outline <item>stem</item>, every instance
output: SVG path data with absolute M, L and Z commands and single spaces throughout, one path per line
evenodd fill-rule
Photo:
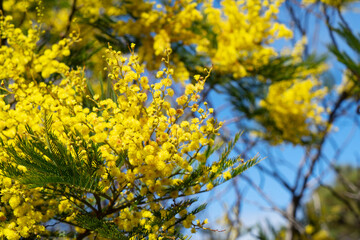
M 333 33 L 333 30 L 330 24 L 330 18 L 328 14 L 327 13 L 327 8 L 325 4 L 323 4 L 323 13 L 325 17 L 325 22 L 328 29 L 329 34 L 332 42 L 334 46 L 338 49 L 339 49 Z
M 72 6 L 71 12 L 68 19 L 68 23 L 66 29 L 66 31 L 64 37 L 68 35 L 70 31 L 72 21 L 74 16 L 77 9 L 76 8 L 77 0 L 74 0 Z
M 85 238 L 86 236 L 90 235 L 91 231 L 90 233 L 90 230 L 87 229 L 84 233 L 79 234 L 76 239 L 77 240 L 81 240 Z

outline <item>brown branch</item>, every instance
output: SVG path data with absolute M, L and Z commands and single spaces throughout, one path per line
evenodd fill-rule
M 67 25 L 65 35 L 64 33 L 64 37 L 68 35 L 70 31 L 72 21 L 74 17 L 75 13 L 77 9 L 76 4 L 77 6 L 77 0 L 73 0 L 73 2 L 70 14 L 69 16 Z
M 77 236 L 76 240 L 81 240 L 88 236 L 89 234 L 90 236 L 91 231 L 87 229 L 86 230 L 86 231 L 82 233 Z
M 341 12 L 339 6 L 337 9 L 337 12 L 341 21 L 347 29 L 351 32 L 352 32 L 352 31 L 349 25 L 345 19 L 344 18 Z
M 338 45 L 335 39 L 333 32 L 333 30 L 330 23 L 330 17 L 327 12 L 327 8 L 326 4 L 322 4 L 323 8 L 323 13 L 325 17 L 325 23 L 327 27 L 329 34 L 331 40 L 334 46 L 338 49 Z
M 294 218 L 286 212 L 282 210 L 271 200 L 269 196 L 266 195 L 262 189 L 258 186 L 249 178 L 245 175 L 242 175 L 242 178 L 246 180 L 263 198 L 272 208 L 273 209 L 278 212 L 284 217 L 290 221 L 296 229 L 298 231 L 302 233 L 304 232 L 304 228 L 297 222 L 295 218 Z

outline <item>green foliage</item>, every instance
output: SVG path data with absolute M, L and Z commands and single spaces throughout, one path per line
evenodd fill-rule
M 3 174 L 8 177 L 16 179 L 31 188 L 40 187 L 47 187 L 51 186 L 54 188 L 67 186 L 80 191 L 95 192 L 101 191 L 99 184 L 100 178 L 97 172 L 102 164 L 101 154 L 98 145 L 92 142 L 89 144 L 82 138 L 79 132 L 76 136 L 70 135 L 74 144 L 70 148 L 59 141 L 58 137 L 54 134 L 51 126 L 52 122 L 51 117 L 45 117 L 44 126 L 44 136 L 34 133 L 31 128 L 27 125 L 28 137 L 17 136 L 17 142 L 16 146 L 11 146 L 5 147 L 4 143 L 2 143 L 10 157 L 12 157 L 17 165 L 8 162 L 1 162 L 0 165 L 3 170 Z M 29 170 L 24 172 L 16 165 L 23 166 Z M 64 133 L 69 133 L 66 129 Z
M 125 240 L 129 238 L 121 231 L 118 228 L 114 223 L 102 220 L 97 217 L 87 213 L 88 212 L 83 212 L 85 213 L 79 214 L 75 217 L 78 224 L 78 225 L 85 229 L 88 229 L 98 233 L 99 236 L 110 239 L 119 240 Z
M 242 132 L 236 134 L 233 140 L 229 142 L 222 152 L 215 166 L 219 167 L 218 168 L 217 171 L 214 171 L 209 174 L 210 179 L 214 179 L 213 184 L 215 186 L 217 186 L 227 181 L 228 179 L 222 178 L 215 178 L 219 175 L 229 169 L 230 171 L 231 176 L 229 179 L 231 179 L 239 175 L 251 167 L 259 163 L 262 159 L 261 159 L 257 156 L 244 162 L 244 161 L 241 156 L 241 155 L 231 158 L 229 158 L 229 156 L 236 144 L 242 134 Z
M 315 235 L 322 230 L 326 230 L 333 239 L 356 239 L 360 238 L 360 231 L 358 227 L 360 224 L 360 199 L 359 195 L 360 187 L 360 169 L 349 166 L 337 167 L 338 175 L 334 183 L 330 186 L 326 185 L 318 187 L 312 195 L 312 199 L 306 206 L 306 220 L 308 224 L 313 227 L 311 234 Z
M 329 45 L 329 49 L 336 57 L 339 62 L 343 63 L 350 72 L 352 76 L 349 76 L 349 80 L 353 83 L 354 87 L 352 87 L 352 96 L 359 93 L 359 89 L 360 83 L 359 81 L 360 77 L 360 63 L 358 60 L 360 56 L 360 34 L 355 35 L 348 26 L 341 24 L 339 28 L 334 28 L 334 31 L 345 41 L 352 52 L 350 54 L 348 51 L 340 50 L 336 44 Z

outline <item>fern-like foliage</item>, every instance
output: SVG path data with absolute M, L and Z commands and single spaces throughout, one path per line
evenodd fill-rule
M 356 78 L 355 83 L 357 84 L 359 83 L 360 75 L 360 63 L 353 59 L 359 59 L 360 53 L 360 34 L 354 34 L 347 26 L 340 24 L 339 28 L 334 29 L 337 34 L 345 41 L 352 51 L 352 53 L 349 53 L 345 51 L 340 50 L 337 46 L 333 45 L 329 45 L 329 50 L 336 56 L 338 61 L 344 64 L 352 73 Z M 352 56 L 355 54 L 355 58 Z
M 126 233 L 122 231 L 112 222 L 97 218 L 97 217 L 92 215 L 85 212 L 81 213 L 83 214 L 78 214 L 76 217 L 76 221 L 78 225 L 85 229 L 91 229 L 91 230 L 96 232 L 102 237 L 110 239 L 119 240 L 125 240 L 129 239 L 129 237 Z
M 218 167 L 217 171 L 211 173 L 209 177 L 214 180 L 212 185 L 217 186 L 227 181 L 227 179 L 221 178 L 217 178 L 217 176 L 224 172 L 228 169 L 230 170 L 231 177 L 230 179 L 234 178 L 253 166 L 259 163 L 262 159 L 259 159 L 259 156 L 256 156 L 244 162 L 244 161 L 241 156 L 242 155 L 235 156 L 237 157 L 229 158 L 230 154 L 242 134 L 242 132 L 238 132 L 240 133 L 237 133 L 232 141 L 230 141 L 221 154 L 217 163 L 217 167 Z
M 10 157 L 11 161 L 0 163 L 2 169 L 3 175 L 17 180 L 21 183 L 31 188 L 52 186 L 61 189 L 66 186 L 78 191 L 95 192 L 102 191 L 99 185 L 100 177 L 97 172 L 103 161 L 99 149 L 98 145 L 90 141 L 90 143 L 81 138 L 81 134 L 77 132 L 71 136 L 68 130 L 65 131 L 70 137 L 72 144 L 69 146 L 60 141 L 51 129 L 52 121 L 51 117 L 45 117 L 44 126 L 44 136 L 37 135 L 28 125 L 26 128 L 28 133 L 24 136 L 17 136 L 17 140 L 15 146 L 6 146 L 2 143 L 3 146 Z M 26 167 L 26 171 L 21 170 L 18 166 L 22 166 Z

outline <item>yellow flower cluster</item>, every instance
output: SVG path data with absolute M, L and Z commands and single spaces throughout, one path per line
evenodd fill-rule
M 62 36 L 71 24 L 69 17 L 73 13 L 73 19 L 80 18 L 79 24 L 72 24 L 72 27 L 77 26 L 85 39 L 84 44 L 93 41 L 93 47 L 97 48 L 103 46 L 95 39 L 103 33 L 98 29 L 94 29 L 93 24 L 102 28 L 113 29 L 108 33 L 112 38 L 131 36 L 140 42 L 138 52 L 141 62 L 146 62 L 148 69 L 153 70 L 158 69 L 161 65 L 162 54 L 165 49 L 175 45 L 194 48 L 194 53 L 200 54 L 209 59 L 209 63 L 213 65 L 215 70 L 227 74 L 233 74 L 235 78 L 246 77 L 253 69 L 268 63 L 271 58 L 277 55 L 276 50 L 270 45 L 277 39 L 292 37 L 292 32 L 284 25 L 277 21 L 277 17 L 282 0 L 253 0 L 241 1 L 227 0 L 221 1 L 221 8 L 214 6 L 213 1 L 178 0 L 171 4 L 158 4 L 142 0 L 120 2 L 109 0 L 100 1 L 92 0 L 76 0 L 75 13 L 71 8 L 73 1 L 67 0 L 42 4 L 47 6 L 42 14 L 44 20 L 43 25 L 53 33 Z M 180 56 L 174 55 L 171 63 L 176 66 L 177 72 L 173 77 L 177 80 L 184 81 L 189 79 L 189 72 Z M 5 10 L 12 14 L 16 14 L 19 7 L 11 9 L 11 5 L 27 7 L 33 6 L 37 1 L 19 1 L 15 5 L 14 0 L 4 0 Z M 100 63 L 100 55 L 95 53 L 90 60 L 96 63 Z M 96 64 L 94 71 L 100 71 L 101 64 Z M 36 16 L 29 11 L 25 19 Z M 22 16 L 17 16 L 19 22 Z M 109 20 L 103 22 L 104 17 Z
M 209 24 L 216 37 L 216 48 L 212 47 L 212 43 L 209 38 L 205 38 L 197 45 L 197 51 L 202 52 L 208 55 L 217 70 L 227 73 L 232 73 L 235 78 L 245 77 L 249 74 L 247 73 L 255 68 L 268 63 L 270 58 L 277 55 L 275 49 L 268 45 L 275 40 L 281 38 L 292 38 L 292 32 L 284 25 L 277 22 L 273 23 L 279 11 L 282 0 L 269 0 L 262 1 L 258 0 L 236 1 L 226 0 L 221 3 L 223 9 L 214 8 L 211 2 L 204 3 L 204 13 Z
M 0 177 L 1 200 L 0 205 L 0 238 L 4 238 L 10 240 L 18 240 L 20 237 L 27 238 L 31 236 L 31 234 L 38 234 L 45 231 L 45 227 L 36 223 L 42 222 L 46 222 L 52 218 L 56 214 L 56 209 L 54 209 L 54 205 L 57 201 L 50 199 L 43 199 L 41 193 L 42 189 L 29 190 L 19 184 L 15 183 L 10 179 L 5 177 Z
M 0 46 L 0 79 L 4 79 L 8 78 L 17 79 L 24 73 L 30 69 L 26 68 L 28 63 L 32 60 L 34 54 L 35 44 L 38 40 L 38 31 L 35 29 L 30 29 L 26 37 L 19 28 L 15 28 L 11 22 L 13 18 L 10 16 L 3 17 L 5 16 L 0 15 L 0 31 L 2 39 L 7 39 L 7 45 Z
M 256 119 L 261 123 L 272 122 L 271 124 L 264 124 L 266 128 L 265 132 L 260 133 L 256 132 L 255 134 L 263 137 L 269 140 L 273 144 L 279 144 L 286 141 L 296 144 L 302 144 L 304 139 L 306 141 L 318 133 L 318 131 L 315 126 L 321 126 L 325 127 L 326 123 L 322 116 L 325 112 L 324 108 L 320 106 L 322 100 L 327 93 L 327 89 L 321 86 L 318 76 L 329 68 L 325 64 L 321 64 L 316 67 L 310 68 L 306 68 L 300 64 L 293 69 L 294 73 L 293 78 L 289 80 L 284 80 L 272 83 L 269 87 L 267 97 L 259 101 L 259 106 L 268 110 L 268 120 L 265 116 L 260 116 Z M 302 56 L 307 39 L 304 37 L 296 43 L 292 50 L 284 49 L 282 55 L 287 56 L 291 56 L 291 63 L 298 64 L 302 62 Z
M 2 78 L 8 79 L 10 83 L 4 94 L 0 96 L 0 139 L 10 145 L 14 143 L 16 134 L 22 136 L 26 133 L 25 126 L 28 125 L 37 132 L 41 131 L 42 114 L 47 110 L 57 112 L 58 117 L 68 116 L 70 111 L 68 106 L 73 106 L 83 99 L 75 97 L 74 88 L 80 86 L 73 72 L 67 74 L 72 77 L 73 84 L 65 87 L 56 86 L 50 87 L 43 82 L 38 84 L 35 80 L 23 78 L 28 74 L 23 72 L 26 66 L 36 66 L 38 60 L 36 53 L 30 52 L 33 57 L 28 63 L 27 61 L 17 62 L 16 67 L 7 69 Z M 58 212 L 57 207 L 60 200 L 54 199 L 42 199 L 41 188 L 30 190 L 6 177 L 0 176 L 1 214 L 2 219 L 0 223 L 0 237 L 3 236 L 10 240 L 22 237 L 28 237 L 32 234 L 36 234 L 44 232 L 45 228 L 38 223 L 44 223 L 50 219 Z M 11 45 L 2 47 L 3 49 L 8 48 L 20 55 L 19 59 L 25 59 L 26 53 L 16 50 Z M 2 148 L 0 152 L 0 161 L 7 161 L 8 157 Z M 59 68 L 55 72 L 66 74 L 67 67 Z M 8 40 L 12 41 L 18 35 L 8 35 Z M 16 107 L 10 107 L 13 105 L 7 102 L 12 99 L 12 103 L 16 103 Z M 19 166 L 20 170 L 26 171 L 26 168 Z M 14 60 L 11 58 L 7 60 L 9 64 Z M 4 56 L 0 52 L 0 58 Z M 41 58 L 45 55 L 37 55 Z M 11 96 L 6 97 L 10 92 Z M 62 54 L 58 50 L 57 54 Z M 64 63 L 59 63 L 60 67 Z M 40 75 L 45 76 L 42 72 Z
M 7 0 L 3 2 L 3 7 L 4 11 L 8 12 L 11 11 L 21 13 L 23 13 L 27 11 L 29 7 L 33 5 L 38 0 Z
M 79 103 L 83 99 L 75 96 L 75 91 L 80 85 L 79 80 L 84 78 L 76 77 L 77 71 L 68 72 L 69 68 L 64 64 L 55 59 L 69 55 L 69 46 L 76 38 L 64 39 L 41 52 L 35 53 L 36 43 L 39 39 L 39 32 L 37 27 L 28 30 L 27 35 L 11 23 L 12 16 L 0 17 L 0 24 L 1 38 L 6 39 L 7 44 L 0 47 L 0 73 L 1 85 L 0 90 L 4 94 L 0 94 L 0 139 L 9 145 L 14 144 L 16 134 L 23 136 L 26 131 L 24 126 L 28 125 L 37 132 L 41 131 L 42 113 L 47 110 L 58 113 L 59 118 L 69 114 L 69 106 L 74 106 L 74 102 Z M 0 211 L 0 236 L 10 240 L 28 237 L 32 234 L 44 233 L 45 227 L 38 224 L 48 221 L 58 212 L 57 206 L 61 201 L 57 199 L 42 199 L 41 194 L 44 190 L 40 188 L 30 190 L 6 177 L 0 176 Z M 35 80 L 41 76 L 45 78 L 56 72 L 72 78 L 72 84 L 64 87 L 48 85 L 43 82 L 39 83 Z M 8 157 L 2 148 L 0 152 L 0 161 L 5 161 Z M 25 167 L 19 166 L 20 170 L 26 171 Z
M 70 54 L 69 46 L 74 43 L 72 42 L 78 41 L 78 36 L 71 34 L 71 37 L 60 40 L 57 44 L 53 44 L 51 48 L 39 53 L 36 53 L 36 43 L 39 39 L 40 29 L 39 31 L 37 24 L 35 27 L 28 30 L 27 35 L 24 34 L 20 28 L 16 28 L 11 22 L 13 18 L 9 16 L 4 17 L 0 15 L 0 26 L 1 38 L 6 39 L 7 45 L 0 46 L 0 79 L 11 79 L 18 81 L 21 76 L 27 79 L 35 79 L 40 72 L 43 78 L 47 78 L 54 73 L 60 73 L 69 69 L 65 64 L 58 61 L 58 59 Z
M 171 87 L 174 71 L 170 66 L 170 50 L 166 49 L 166 57 L 162 59 L 165 67 L 156 74 L 157 81 L 153 83 L 144 74 L 144 69 L 134 51 L 135 44 L 131 45 L 132 51 L 130 56 L 126 56 L 109 46 L 105 56 L 116 99 L 100 99 L 99 95 L 89 96 L 83 69 L 72 70 L 61 61 L 62 56 L 69 56 L 69 47 L 78 37 L 62 40 L 35 54 L 35 46 L 40 34 L 38 30 L 29 30 L 27 35 L 10 23 L 11 17 L 1 18 L 2 37 L 7 39 L 8 45 L 1 47 L 0 59 L 7 64 L 1 64 L 3 69 L 0 104 L 0 137 L 6 146 L 15 146 L 15 136 L 27 137 L 29 133 L 25 130 L 27 125 L 37 134 L 42 134 L 44 130 L 43 123 L 46 115 L 52 115 L 54 133 L 67 147 L 75 144 L 71 136 L 77 132 L 81 133 L 83 140 L 99 144 L 104 164 L 100 171 L 103 195 L 110 190 L 123 197 L 115 199 L 113 204 L 127 206 L 114 213 L 109 215 L 121 230 L 130 231 L 138 226 L 150 231 L 149 239 L 158 239 L 175 231 L 174 224 L 180 220 L 185 227 L 201 228 L 203 223 L 193 223 L 195 216 L 190 213 L 179 218 L 175 215 L 169 215 L 167 208 L 160 203 L 162 197 L 176 197 L 194 194 L 213 187 L 209 176 L 200 176 L 194 180 L 195 184 L 184 189 L 173 191 L 172 187 L 182 185 L 194 171 L 194 167 L 202 167 L 207 171 L 212 168 L 205 165 L 206 159 L 202 151 L 213 144 L 212 136 L 217 133 L 222 124 L 217 122 L 210 116 L 213 111 L 206 103 L 199 103 L 200 95 L 210 71 L 206 77 L 195 75 L 192 83 L 187 84 L 183 95 L 176 99 L 176 104 L 171 103 L 170 99 L 175 93 Z M 0 236 L 13 240 L 46 231 L 41 225 L 59 213 L 67 215 L 66 221 L 73 222 L 77 212 L 70 203 L 82 204 L 73 198 L 41 199 L 40 193 L 49 189 L 36 188 L 29 190 L 8 178 L 1 176 L 0 181 L 1 210 L 0 215 Z M 129 204 L 140 196 L 146 197 L 151 204 L 137 207 Z M 58 73 L 61 77 L 56 84 L 48 81 L 40 81 L 41 77 L 48 78 L 53 73 Z M 128 153 L 124 167 L 118 167 L 116 160 L 124 152 Z M 2 162 L 12 161 L 4 149 L 0 149 L 0 158 Z M 188 121 L 184 120 L 186 112 L 191 112 L 195 116 Z M 85 107 L 84 98 L 93 103 L 93 107 Z M 28 168 L 18 165 L 19 170 L 26 172 Z M 159 219 L 163 219 L 163 225 L 156 225 Z M 159 212 L 160 216 L 155 216 L 153 212 Z M 71 131 L 66 133 L 65 128 Z M 215 178 L 222 176 L 218 174 Z
M 324 111 L 323 107 L 319 106 L 319 101 L 325 96 L 326 92 L 324 89 L 316 89 L 318 83 L 313 79 L 302 80 L 285 81 L 274 83 L 269 87 L 269 91 L 266 99 L 260 101 L 260 106 L 266 108 L 269 112 L 270 119 L 275 122 L 276 129 L 281 132 L 280 134 L 272 133 L 275 129 L 266 129 L 269 130 L 268 134 L 272 134 L 272 140 L 275 145 L 284 141 L 289 141 L 295 144 L 301 144 L 302 138 L 303 137 L 311 136 L 312 132 L 317 132 L 313 128 L 320 125 L 324 125 L 324 121 L 321 116 Z
M 196 1 L 189 0 L 177 1 L 172 6 L 164 5 L 157 5 L 141 0 L 137 0 L 123 4 L 124 13 L 130 13 L 133 18 L 118 21 L 114 26 L 114 30 L 121 36 L 129 34 L 136 37 L 142 38 L 142 44 L 139 49 L 139 56 L 141 60 L 146 62 L 148 67 L 154 69 L 159 68 L 161 56 L 165 49 L 170 47 L 172 43 L 180 43 L 186 45 L 196 44 L 202 37 L 196 33 L 190 28 L 203 19 L 203 16 Z M 188 80 L 189 74 L 185 68 L 177 68 L 177 76 L 179 80 Z M 178 60 L 177 64 L 184 64 Z

